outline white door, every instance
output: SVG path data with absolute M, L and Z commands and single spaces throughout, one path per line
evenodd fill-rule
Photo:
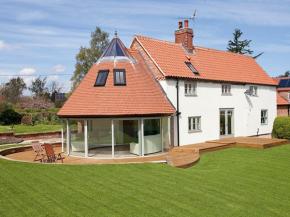
M 233 136 L 234 132 L 233 131 L 234 122 L 233 124 L 233 109 L 220 109 L 220 136 Z

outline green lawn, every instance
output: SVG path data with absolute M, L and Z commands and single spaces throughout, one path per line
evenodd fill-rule
M 3 132 L 10 132 L 14 131 L 17 134 L 33 133 L 46 132 L 60 131 L 62 127 L 62 125 L 51 125 L 40 124 L 32 126 L 24 125 L 14 125 L 14 129 L 12 131 L 11 126 L 4 126 L 0 125 L 0 133 Z
M 187 217 L 198 216 L 203 217 L 212 216 L 216 217 L 239 216 L 261 217 L 278 216 L 285 217 L 290 215 L 290 145 L 263 150 L 258 150 L 242 148 L 227 149 L 202 155 L 200 162 L 190 169 L 181 169 L 173 168 L 164 164 L 107 165 L 49 165 L 31 164 L 0 160 L 0 216 L 105 216 L 157 216 L 182 216 Z

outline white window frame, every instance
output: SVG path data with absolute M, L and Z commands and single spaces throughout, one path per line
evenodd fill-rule
M 201 116 L 190 116 L 192 117 L 188 117 L 188 132 L 200 132 L 201 130 Z
M 249 94 L 252 96 L 258 96 L 258 86 L 251 85 L 250 87 L 249 85 Z
M 185 96 L 197 96 L 196 90 L 197 88 L 197 82 L 184 82 L 184 90 Z
M 288 101 L 290 101 L 290 92 L 288 92 Z
M 231 84 L 222 84 L 221 86 L 222 90 L 222 94 L 223 96 L 227 96 L 231 95 Z
M 267 125 L 268 123 L 268 110 L 266 109 L 262 109 L 261 112 L 261 118 L 260 116 L 261 120 L 260 118 L 261 125 Z

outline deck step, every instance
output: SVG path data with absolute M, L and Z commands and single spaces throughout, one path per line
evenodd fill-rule
M 192 166 L 193 164 L 199 160 L 199 154 L 198 150 L 192 149 L 185 149 L 177 148 L 179 149 L 174 149 L 170 150 L 168 154 L 166 159 L 168 164 L 174 167 L 185 168 Z

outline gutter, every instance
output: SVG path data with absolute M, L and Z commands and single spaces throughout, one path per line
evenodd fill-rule
M 177 107 L 176 105 L 177 109 L 176 107 L 177 111 L 176 113 L 177 121 L 177 146 L 180 146 L 180 132 L 178 131 L 180 131 L 179 127 L 180 129 L 179 124 L 179 119 L 181 112 L 180 114 L 179 107 L 179 79 L 176 79 L 176 101 L 177 99 L 176 103 Z

